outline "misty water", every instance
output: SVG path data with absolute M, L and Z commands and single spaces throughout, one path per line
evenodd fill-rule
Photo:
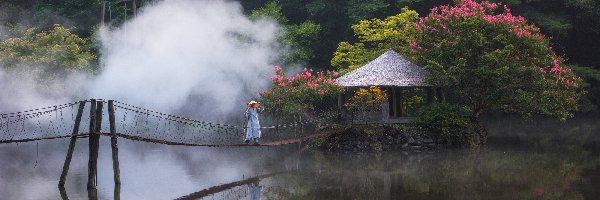
M 510 117 L 489 118 L 487 125 L 491 133 L 488 147 L 479 150 L 459 149 L 434 151 L 400 150 L 380 153 L 330 152 L 320 152 L 299 144 L 275 147 L 237 147 L 219 148 L 172 146 L 119 139 L 119 151 L 121 178 L 120 199 L 173 199 L 190 195 L 207 199 L 539 199 L 595 199 L 600 197 L 600 149 L 600 125 L 597 117 L 580 117 L 564 123 L 552 120 L 535 120 L 527 121 Z M 57 186 L 68 145 L 68 138 L 46 141 L 0 145 L 0 199 L 62 199 Z M 66 185 L 66 195 L 70 199 L 87 199 L 87 138 L 78 140 Z M 115 193 L 114 189 L 110 142 L 109 138 L 103 137 L 101 141 L 98 169 L 98 199 L 113 199 Z M 226 186 L 209 192 L 203 191 L 209 188 L 248 179 L 257 176 L 263 177 L 241 184 Z

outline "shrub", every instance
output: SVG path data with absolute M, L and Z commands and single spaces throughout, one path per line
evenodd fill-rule
M 430 106 L 422 108 L 417 114 L 414 124 L 430 134 L 436 139 L 438 143 L 444 143 L 456 146 L 466 146 L 471 145 L 473 134 L 473 126 L 469 110 L 463 108 L 452 104 L 444 103 L 437 103 Z
M 334 79 L 338 76 L 338 73 L 329 71 L 325 72 L 318 72 L 314 73 L 312 69 L 304 69 L 304 71 L 294 76 L 287 76 L 285 72 L 279 67 L 275 65 L 275 74 L 272 79 L 272 87 L 260 94 L 271 111 L 281 113 L 297 115 L 306 112 L 313 112 L 316 110 L 325 110 L 333 108 L 337 105 L 337 98 L 344 89 L 337 85 Z

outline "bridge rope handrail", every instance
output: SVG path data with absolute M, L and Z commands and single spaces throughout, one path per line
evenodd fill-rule
M 197 120 L 192 119 L 175 115 L 169 114 L 164 113 L 147 109 L 117 101 L 114 102 L 122 105 L 114 105 L 116 107 L 135 112 L 167 120 L 179 123 L 186 124 L 199 124 L 212 127 L 224 127 L 230 129 L 238 129 L 245 128 L 245 126 L 241 126 L 226 124 L 216 123 Z M 317 121 L 328 119 L 335 116 L 324 116 L 327 114 L 323 114 L 313 119 L 296 122 L 294 122 L 283 124 L 273 125 L 267 126 L 263 126 L 260 128 L 266 129 L 281 128 L 298 126 L 299 125 L 303 125 Z
M 201 124 L 205 124 L 235 128 L 240 128 L 237 126 L 233 125 L 216 123 L 203 121 L 196 120 L 188 118 L 175 115 L 169 114 L 164 113 L 143 108 L 136 106 L 117 101 L 114 102 L 125 106 L 130 107 L 130 108 L 126 108 L 122 106 L 114 105 L 117 107 L 144 114 L 152 116 L 157 117 L 176 122 L 181 123 L 188 123 L 186 121 L 197 123 Z M 171 118 L 181 119 L 180 120 L 170 119 Z M 166 116 L 166 118 L 164 117 L 158 116 L 158 115 Z M 130 109 L 134 108 L 138 110 L 136 110 Z M 179 121 L 181 120 L 185 120 L 185 121 Z
M 68 103 L 51 106 L 40 108 L 32 109 L 24 111 L 15 112 L 9 113 L 0 113 L 0 117 L 3 118 L 11 118 L 23 116 L 34 115 L 34 114 L 43 112 L 43 110 L 46 110 L 54 108 L 56 109 L 52 110 L 52 111 L 56 110 L 57 107 L 65 108 L 70 106 L 75 105 L 79 103 L 79 101 L 75 101 L 77 102 L 70 102 Z M 30 113 L 30 112 L 34 112 L 35 113 Z
M 20 122 L 25 120 L 30 119 L 44 115 L 59 110 L 76 105 L 78 102 L 74 104 L 62 104 L 62 106 L 60 107 L 54 107 L 54 109 L 50 110 L 40 111 L 33 113 L 29 113 L 21 115 L 27 117 L 21 117 L 17 119 L 11 121 L 9 120 L 5 122 L 0 123 L 0 127 L 2 127 Z
M 190 125 L 198 124 L 207 125 L 212 127 L 214 125 L 218 125 L 214 123 L 200 121 L 196 120 L 190 120 L 184 121 L 180 120 L 172 119 L 167 116 L 168 117 L 162 117 L 164 116 L 157 115 L 147 112 L 133 109 L 125 107 L 119 105 L 115 105 L 115 107 L 120 108 L 126 110 L 132 111 L 138 113 L 163 119 L 170 121 L 171 121 L 184 124 L 192 124 Z M 238 128 L 234 126 L 233 126 L 232 128 Z

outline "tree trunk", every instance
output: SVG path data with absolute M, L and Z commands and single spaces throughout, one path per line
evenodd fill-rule
M 477 147 L 482 146 L 484 146 L 487 142 L 487 138 L 488 134 L 487 130 L 483 124 L 480 120 L 480 111 L 475 111 L 474 116 L 472 118 L 473 130 L 474 134 L 473 138 L 472 145 Z

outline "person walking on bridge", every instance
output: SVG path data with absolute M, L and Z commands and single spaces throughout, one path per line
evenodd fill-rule
M 259 102 L 253 101 L 248 102 L 248 107 L 245 113 L 246 127 L 246 132 L 245 143 L 249 145 L 250 139 L 254 140 L 254 144 L 257 145 L 259 144 L 259 139 L 261 135 L 260 125 L 258 117 L 258 113 L 261 113 L 264 109 L 261 107 Z

